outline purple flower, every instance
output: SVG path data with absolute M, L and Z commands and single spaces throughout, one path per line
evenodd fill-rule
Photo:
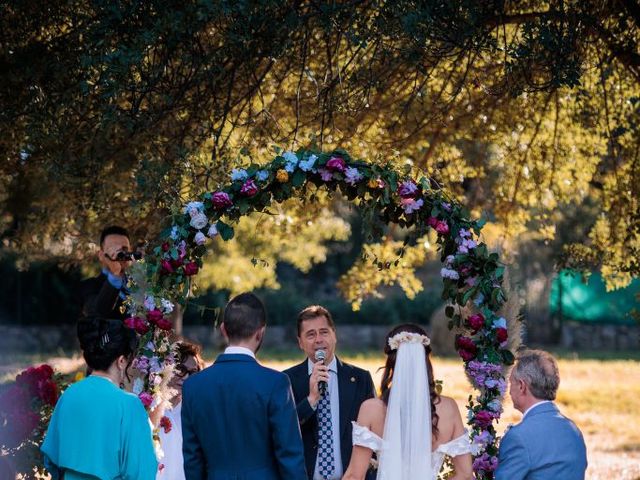
M 229 196 L 226 192 L 219 191 L 212 194 L 211 200 L 213 205 L 216 210 L 220 210 L 232 205 L 232 202 Z
M 343 158 L 334 156 L 330 158 L 328 162 L 326 164 L 326 168 L 331 171 L 335 171 L 344 172 L 346 168 L 346 164 Z
M 410 214 L 420 209 L 424 205 L 424 201 L 421 199 L 416 200 L 412 198 L 401 198 L 401 204 L 403 209 L 406 214 Z
M 492 472 L 497 468 L 498 464 L 498 460 L 495 456 L 491 456 L 485 453 L 479 457 L 474 460 L 473 465 L 473 470 L 476 472 L 481 471 Z
M 452 211 L 451 210 L 451 204 L 446 202 L 443 202 L 441 205 L 444 210 L 448 212 Z
M 363 178 L 362 174 L 359 172 L 357 168 L 353 167 L 347 167 L 345 173 L 345 181 L 351 185 L 355 185 L 358 182 Z
M 258 188 L 253 180 L 247 180 L 243 185 L 240 191 L 240 193 L 244 195 L 244 196 L 251 197 L 258 193 Z
M 332 180 L 333 178 L 333 173 L 327 169 L 321 168 L 317 170 L 323 181 L 327 182 Z
M 446 268 L 442 268 L 440 273 L 443 278 L 451 279 L 454 280 L 458 280 L 459 278 L 459 274 L 456 270 Z
M 418 188 L 416 184 L 411 180 L 407 180 L 409 181 L 402 182 L 398 189 L 398 194 L 402 197 L 411 197 L 417 192 Z

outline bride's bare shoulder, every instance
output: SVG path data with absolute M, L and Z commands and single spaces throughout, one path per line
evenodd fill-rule
M 438 403 L 436 403 L 436 409 L 440 417 L 454 417 L 452 418 L 460 417 L 460 411 L 458 405 L 454 399 L 450 397 L 444 396 L 439 396 L 440 399 Z
M 367 400 L 366 400 L 361 404 L 360 411 L 361 414 L 370 415 L 376 415 L 382 413 L 383 415 L 386 411 L 386 405 L 381 399 L 377 398 L 372 398 Z

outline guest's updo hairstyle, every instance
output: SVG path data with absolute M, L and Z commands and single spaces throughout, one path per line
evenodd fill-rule
M 421 327 L 415 324 L 407 323 L 393 328 L 387 335 L 385 339 L 384 352 L 387 358 L 383 369 L 383 373 L 381 383 L 381 398 L 385 404 L 388 404 L 390 393 L 393 383 L 393 377 L 397 354 L 397 350 L 390 347 L 389 340 L 395 335 L 403 332 L 407 332 L 427 336 L 426 331 Z M 432 350 L 430 346 L 424 346 L 425 352 L 425 362 L 427 367 L 432 421 L 432 431 L 435 438 L 438 434 L 438 429 L 437 427 L 439 418 L 435 407 L 440 401 L 440 397 L 437 392 L 430 355 Z
M 134 330 L 129 328 L 120 319 L 109 319 L 98 317 L 90 317 L 85 320 L 78 321 L 77 329 L 78 337 L 85 361 L 92 370 L 104 371 L 108 369 L 119 356 L 124 355 L 131 364 L 138 345 L 137 335 Z

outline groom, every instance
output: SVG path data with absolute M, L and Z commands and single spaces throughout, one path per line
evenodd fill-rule
M 188 378 L 183 385 L 182 423 L 184 466 L 186 480 L 303 480 L 306 476 L 301 436 L 289 380 L 286 375 L 259 365 L 254 357 L 261 345 L 266 326 L 266 314 L 262 302 L 252 293 L 244 293 L 232 299 L 225 308 L 221 330 L 229 345 L 212 366 Z
M 554 402 L 560 379 L 557 363 L 549 353 L 539 350 L 529 350 L 520 354 L 510 376 L 510 394 L 515 408 L 524 414 L 521 422 L 507 430 L 501 442 L 499 450 L 499 464 L 495 475 L 496 480 L 584 480 L 587 463 L 585 444 L 581 433 L 573 422 L 561 414 Z

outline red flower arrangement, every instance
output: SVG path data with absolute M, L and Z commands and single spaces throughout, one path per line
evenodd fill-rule
M 30 367 L 16 376 L 15 382 L 0 391 L 0 447 L 7 450 L 14 458 L 18 468 L 18 473 L 22 473 L 22 478 L 36 478 L 34 474 L 44 472 L 39 448 L 41 444 L 53 410 L 63 389 L 63 383 L 60 375 L 56 374 L 49 365 L 44 364 L 37 367 Z

